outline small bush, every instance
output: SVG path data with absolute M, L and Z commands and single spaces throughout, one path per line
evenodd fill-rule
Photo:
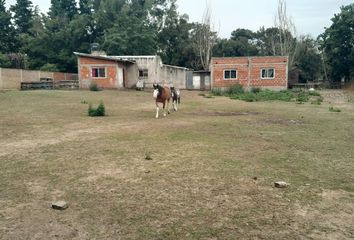
M 223 94 L 223 93 L 222 89 L 218 88 L 213 88 L 211 92 L 213 95 L 218 96 L 222 96 Z
M 105 116 L 105 107 L 103 102 L 101 102 L 98 106 L 97 108 L 93 108 L 91 103 L 90 105 L 89 103 L 88 114 L 89 116 L 94 117 L 101 116 Z
M 239 94 L 243 94 L 245 92 L 243 86 L 240 84 L 234 84 L 236 85 L 232 85 L 231 87 L 227 89 L 226 93 L 230 95 Z
M 301 91 L 303 92 L 300 92 L 297 96 L 296 101 L 301 103 L 308 102 L 309 100 L 309 95 L 305 92 Z
M 101 91 L 101 90 L 96 83 L 91 83 L 89 88 L 91 92 L 92 91 Z
M 341 112 L 341 110 L 337 108 L 331 107 L 329 109 L 330 112 Z
M 312 96 L 321 96 L 319 92 L 317 91 L 309 91 L 309 95 Z
M 257 93 L 261 92 L 261 88 L 251 88 L 251 92 L 253 93 Z
M 324 97 L 320 96 L 319 97 L 311 101 L 311 104 L 317 105 L 321 105 L 322 101 L 323 103 L 323 98 Z

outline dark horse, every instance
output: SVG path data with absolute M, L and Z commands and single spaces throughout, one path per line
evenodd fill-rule
M 155 99 L 156 103 L 156 118 L 158 118 L 159 114 L 159 107 L 158 103 L 162 103 L 163 105 L 164 116 L 166 116 L 165 108 L 167 103 L 167 110 L 169 115 L 170 113 L 170 104 L 171 92 L 170 88 L 161 86 L 158 84 L 153 84 L 154 91 L 153 94 L 153 98 Z
M 178 106 L 180 103 L 180 91 L 174 87 L 171 87 L 171 89 L 172 103 L 174 111 L 177 111 L 178 110 Z

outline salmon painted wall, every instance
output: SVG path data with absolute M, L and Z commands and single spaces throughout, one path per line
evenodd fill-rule
M 118 81 L 118 69 L 119 67 L 124 69 L 124 66 L 114 61 L 105 60 L 92 58 L 82 57 L 78 57 L 79 72 L 80 88 L 88 89 L 91 83 L 96 83 L 99 87 L 107 89 L 115 89 L 119 88 Z M 106 77 L 92 77 L 92 68 L 105 68 Z M 124 78 L 123 76 L 120 77 Z

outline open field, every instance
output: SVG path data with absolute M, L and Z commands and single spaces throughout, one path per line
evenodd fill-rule
M 0 91 L 0 239 L 350 239 L 354 239 L 354 98 L 337 91 L 323 92 L 325 99 L 322 105 L 300 104 L 281 102 L 265 102 L 249 103 L 221 97 L 205 98 L 194 92 L 183 91 L 181 108 L 166 118 L 155 119 L 155 110 L 151 92 L 122 91 L 103 91 L 99 92 L 79 91 Z M 108 116 L 99 118 L 87 117 L 88 101 L 97 106 L 100 100 L 104 102 Z M 69 208 L 63 211 L 51 210 L 50 203 L 57 200 L 68 201 Z M 291 185 L 284 189 L 273 188 L 273 182 L 283 180 Z M 342 111 L 338 113 L 328 111 L 331 106 L 338 108 Z

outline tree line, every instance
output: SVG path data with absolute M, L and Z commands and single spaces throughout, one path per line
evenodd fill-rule
M 38 6 L 34 6 L 30 0 L 17 0 L 15 4 L 6 9 L 4 0 L 0 0 L 0 67 L 22 68 L 35 70 L 77 72 L 76 58 L 72 52 L 90 53 L 92 43 L 98 43 L 108 55 L 160 55 L 165 64 L 182 66 L 196 70 L 207 70 L 210 57 L 285 55 L 289 55 L 289 69 L 300 69 L 302 81 L 314 80 L 323 76 L 337 82 L 343 77 L 350 80 L 354 75 L 354 4 L 350 4 L 341 8 L 341 12 L 332 18 L 332 25 L 315 39 L 309 36 L 297 36 L 296 29 L 285 13 L 286 4 L 285 0 L 280 0 L 274 26 L 269 28 L 261 27 L 256 32 L 246 29 L 235 29 L 231 34 L 231 38 L 219 38 L 214 30 L 207 14 L 201 23 L 189 21 L 188 15 L 179 13 L 175 0 L 51 0 L 51 5 L 47 14 L 40 13 Z

